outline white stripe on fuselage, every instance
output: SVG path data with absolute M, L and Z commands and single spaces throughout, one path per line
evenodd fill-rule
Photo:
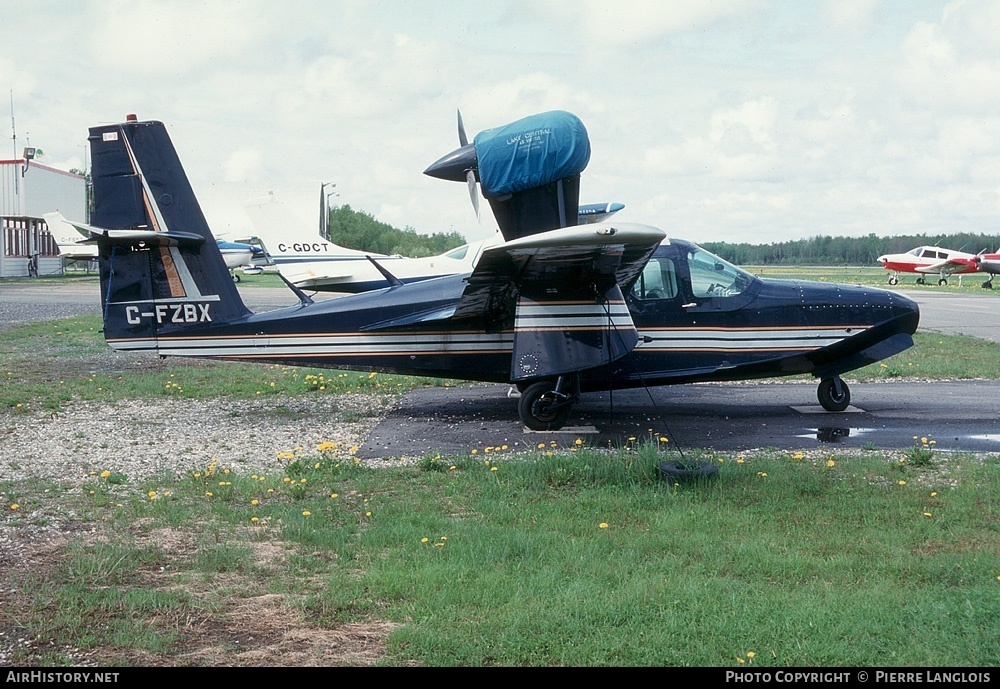
M 196 357 L 243 356 L 290 357 L 316 356 L 347 357 L 369 354 L 374 356 L 407 355 L 509 353 L 513 350 L 514 333 L 508 331 L 499 333 L 461 332 L 454 333 L 404 334 L 377 333 L 260 335 L 201 337 L 169 337 L 108 340 L 111 347 L 121 350 L 139 350 L 154 349 L 165 355 Z M 831 345 L 864 332 L 869 326 L 852 326 L 843 328 L 653 329 L 639 332 L 640 342 L 636 349 L 641 352 L 732 351 L 762 352 L 771 351 L 810 351 Z

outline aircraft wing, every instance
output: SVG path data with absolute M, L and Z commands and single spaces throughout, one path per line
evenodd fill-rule
M 975 259 L 953 258 L 946 260 L 938 261 L 930 265 L 918 267 L 916 272 L 932 274 L 937 274 L 941 273 L 950 274 L 958 272 L 975 272 L 976 266 Z
M 595 224 L 555 230 L 521 238 L 485 250 L 467 281 L 466 288 L 454 308 L 423 314 L 407 323 L 384 323 L 381 327 L 398 327 L 418 322 L 447 321 L 450 327 L 460 327 L 463 322 L 483 324 L 492 332 L 513 327 L 514 337 L 511 381 L 516 381 L 563 375 L 606 365 L 626 355 L 639 340 L 622 292 L 636 279 L 665 235 L 660 229 L 637 224 Z

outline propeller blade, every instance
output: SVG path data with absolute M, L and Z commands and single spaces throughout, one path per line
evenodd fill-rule
M 477 185 L 475 170 L 469 169 L 466 174 L 469 190 L 471 200 L 477 216 L 477 220 L 480 219 L 479 197 L 477 192 L 476 183 Z
M 464 147 L 468 144 L 468 139 L 466 133 L 462 116 L 460 110 L 457 111 L 458 130 L 460 145 Z

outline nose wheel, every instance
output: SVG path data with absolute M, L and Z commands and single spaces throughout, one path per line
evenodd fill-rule
M 848 386 L 838 376 L 832 378 L 824 379 L 820 381 L 817 391 L 818 400 L 824 409 L 831 412 L 841 412 L 847 409 L 850 404 L 850 392 Z

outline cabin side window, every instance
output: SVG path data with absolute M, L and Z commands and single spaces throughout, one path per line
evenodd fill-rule
M 689 252 L 689 266 L 691 278 L 691 287 L 692 295 L 696 298 L 707 298 L 730 297 L 740 294 L 753 282 L 753 276 L 712 254 L 699 248 Z
M 635 298 L 644 300 L 663 299 L 674 299 L 677 295 L 677 281 L 673 261 L 667 258 L 653 258 L 647 264 L 633 288 L 632 293 Z

